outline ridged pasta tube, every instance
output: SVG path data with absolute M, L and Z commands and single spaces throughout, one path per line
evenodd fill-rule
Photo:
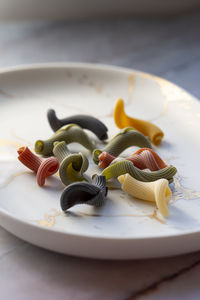
M 62 182 L 66 185 L 70 184 L 72 182 L 81 181 L 86 180 L 83 175 L 86 170 L 88 169 L 89 163 L 87 157 L 80 152 L 71 154 L 68 149 L 65 142 L 63 141 L 61 142 L 55 142 L 54 145 L 53 152 L 55 156 L 56 156 L 60 163 L 59 170 L 59 175 Z
M 60 202 L 62 210 L 65 211 L 74 206 L 80 204 L 86 204 L 98 207 L 102 206 L 104 204 L 107 193 L 106 181 L 104 176 L 93 175 L 93 181 L 92 183 L 82 182 L 77 183 L 73 183 L 66 187 L 61 196 Z
M 67 117 L 63 119 L 58 119 L 56 115 L 55 110 L 51 109 L 49 109 L 47 113 L 47 117 L 50 125 L 53 130 L 56 131 L 63 126 L 71 123 L 76 124 L 85 129 L 87 129 L 93 132 L 100 140 L 104 140 L 108 138 L 107 132 L 108 130 L 107 128 L 101 121 L 94 117 L 89 115 L 75 115 Z
M 90 140 L 88 136 L 81 127 L 75 124 L 71 124 L 66 127 L 66 128 L 58 130 L 53 136 L 46 140 L 37 140 L 35 144 L 35 152 L 38 154 L 46 156 L 52 155 L 53 147 L 54 142 L 59 141 L 65 141 L 67 145 L 68 144 L 75 142 L 80 144 L 89 150 L 92 151 L 94 150 L 94 146 Z
M 96 164 L 100 163 L 99 162 L 99 155 L 103 152 L 107 152 L 113 156 L 117 156 L 121 153 L 126 149 L 132 146 L 137 146 L 142 148 L 144 147 L 148 148 L 152 148 L 150 141 L 141 133 L 131 127 L 128 127 L 123 129 L 105 146 L 103 150 L 94 149 L 93 154 L 93 159 Z
M 164 135 L 163 131 L 157 126 L 154 124 L 148 121 L 138 119 L 129 117 L 125 112 L 124 107 L 124 102 L 122 99 L 118 99 L 115 105 L 114 112 L 114 121 L 118 128 L 123 128 L 129 126 L 130 126 L 143 133 L 144 135 L 149 137 L 152 142 L 156 145 L 160 144 Z
M 19 156 L 18 155 L 18 160 L 31 170 L 36 173 L 37 182 L 39 186 L 43 186 L 45 183 L 46 178 L 56 173 L 59 167 L 59 163 L 57 158 L 53 157 L 46 158 L 46 159 L 38 157 L 33 152 L 32 153 L 28 147 L 20 147 L 17 152 L 18 152 Z
M 106 177 L 106 181 L 114 177 L 115 178 L 119 177 L 121 175 L 128 173 L 133 177 L 138 180 L 146 182 L 149 182 L 164 178 L 171 182 L 173 181 L 173 177 L 176 173 L 177 171 L 175 167 L 173 166 L 167 166 L 167 167 L 157 171 L 154 171 L 150 172 L 141 170 L 137 168 L 129 161 L 124 159 L 120 159 L 120 161 L 114 161 L 101 173 Z
M 127 174 L 118 177 L 119 182 L 121 183 L 121 187 L 123 191 L 136 198 L 148 201 L 155 202 L 158 209 L 163 217 L 167 217 L 169 212 L 168 209 L 168 204 L 171 198 L 172 193 L 168 185 L 168 181 L 165 179 L 160 179 L 153 182 L 143 182 L 139 181 Z
M 146 148 L 142 148 L 137 151 L 125 159 L 131 161 L 134 165 L 136 167 L 142 170 L 144 169 L 148 169 L 152 171 L 155 171 L 166 167 L 167 166 L 164 161 L 160 158 L 158 154 L 157 154 L 151 149 Z M 103 153 L 99 155 L 99 164 L 98 164 L 100 168 L 104 169 L 110 165 L 110 163 L 117 158 L 113 156 L 106 152 L 101 152 Z

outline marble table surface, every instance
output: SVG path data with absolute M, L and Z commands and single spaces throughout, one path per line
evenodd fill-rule
M 200 99 L 200 13 L 163 19 L 156 19 L 146 18 L 80 21 L 67 22 L 61 21 L 54 22 L 48 21 L 34 21 L 22 23 L 0 23 L 0 67 L 42 62 L 65 62 L 73 61 L 103 63 L 122 66 L 137 69 L 159 75 L 176 83 Z M 17 300 L 30 299 L 78 299 L 83 300 L 102 299 L 120 300 L 147 299 L 200 299 L 200 286 L 199 282 L 200 270 L 200 252 L 177 257 L 157 259 L 132 261 L 105 261 L 77 258 L 58 254 L 35 247 L 17 238 L 0 228 L 0 291 L 1 299 L 13 299 Z

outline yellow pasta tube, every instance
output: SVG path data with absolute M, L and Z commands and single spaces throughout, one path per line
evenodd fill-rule
M 139 199 L 148 201 L 155 202 L 158 209 L 163 217 L 167 217 L 169 212 L 168 209 L 168 204 L 170 200 L 172 194 L 170 189 L 168 185 L 168 180 L 164 179 L 160 179 L 153 182 L 142 182 L 137 180 L 131 176 L 127 173 L 127 174 L 119 176 L 118 179 L 121 184 L 121 186 L 122 190 L 123 190 L 130 195 Z
M 124 102 L 120 97 L 115 104 L 114 113 L 114 120 L 117 127 L 121 129 L 125 127 L 132 127 L 144 134 L 144 135 L 149 137 L 152 142 L 156 145 L 160 144 L 164 135 L 163 131 L 157 126 L 152 123 L 148 121 L 138 119 L 127 116 L 124 110 Z

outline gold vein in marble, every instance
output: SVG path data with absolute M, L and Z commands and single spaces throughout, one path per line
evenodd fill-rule
M 163 224 L 166 224 L 165 220 L 162 219 L 158 217 L 157 212 L 157 210 L 154 210 L 154 213 L 151 215 L 148 216 L 153 219 L 154 219 Z
M 185 91 L 174 84 L 162 78 L 152 75 L 145 73 L 139 73 L 143 78 L 147 78 L 157 82 L 163 95 L 165 100 L 163 106 L 163 108 L 161 112 L 158 117 L 153 118 L 152 121 L 158 120 L 160 118 L 164 115 L 166 114 L 169 102 L 174 102 L 183 101 L 185 110 L 186 109 L 190 109 L 190 105 L 185 103 L 191 102 L 190 101 L 192 100 L 192 96 L 191 96 L 186 92 Z
M 12 137 L 18 140 L 21 140 L 24 144 L 25 142 L 27 146 L 32 146 L 32 143 L 29 141 L 19 136 L 15 133 L 14 129 L 10 129 L 10 133 Z
M 143 78 L 147 78 L 153 80 L 157 82 L 164 96 L 168 101 L 168 102 L 181 101 L 184 99 L 185 100 L 188 102 L 192 100 L 192 96 L 191 96 L 186 92 L 182 89 L 178 87 L 178 86 L 167 80 L 157 76 L 152 75 L 145 73 L 139 73 Z
M 19 171 L 21 172 L 17 172 L 9 176 L 9 177 L 0 187 L 0 189 L 7 187 L 15 178 L 26 174 L 31 174 L 31 172 L 29 171 Z
M 134 73 L 131 73 L 129 76 L 129 80 L 128 95 L 128 99 L 126 105 L 128 105 L 132 102 L 132 98 L 134 83 L 135 80 Z
M 13 146 L 17 149 L 24 145 L 23 143 L 22 145 L 22 143 L 11 140 L 5 139 L 0 139 L 0 146 L 4 146 L 2 147 L 9 146 Z
M 116 215 L 108 214 L 101 214 L 95 213 L 91 214 L 83 212 L 75 212 L 76 215 L 84 216 L 89 217 L 104 217 L 109 218 L 126 217 L 135 217 L 139 218 L 150 217 L 148 218 L 154 219 L 159 222 L 163 224 L 166 224 L 166 222 L 160 218 L 159 217 L 157 214 L 157 209 L 155 209 L 153 213 L 154 214 L 114 214 Z
M 32 220 L 31 222 L 37 223 L 39 225 L 43 227 L 47 227 L 50 228 L 54 226 L 55 224 L 55 218 L 58 216 L 60 216 L 60 211 L 57 210 L 53 208 L 49 212 L 44 214 L 44 219 L 36 220 Z

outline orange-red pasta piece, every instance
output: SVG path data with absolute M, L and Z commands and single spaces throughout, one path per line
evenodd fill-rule
M 157 154 L 152 150 L 148 148 L 142 148 L 137 151 L 130 156 L 124 159 L 131 161 L 134 165 L 136 167 L 142 170 L 147 168 L 151 170 L 152 171 L 154 171 L 165 168 L 167 166 L 164 161 L 160 158 L 158 154 Z M 106 152 L 104 152 L 99 155 L 99 166 L 103 169 L 109 166 L 110 164 L 116 157 L 113 156 Z
M 18 157 L 19 161 L 25 165 L 25 166 L 31 170 L 36 173 L 37 182 L 39 186 L 43 186 L 45 183 L 45 179 L 50 176 L 54 174 L 58 171 L 59 165 L 58 159 L 54 157 L 50 157 L 45 159 L 37 156 L 32 152 L 30 150 L 28 147 L 22 147 L 17 150 L 19 155 Z

